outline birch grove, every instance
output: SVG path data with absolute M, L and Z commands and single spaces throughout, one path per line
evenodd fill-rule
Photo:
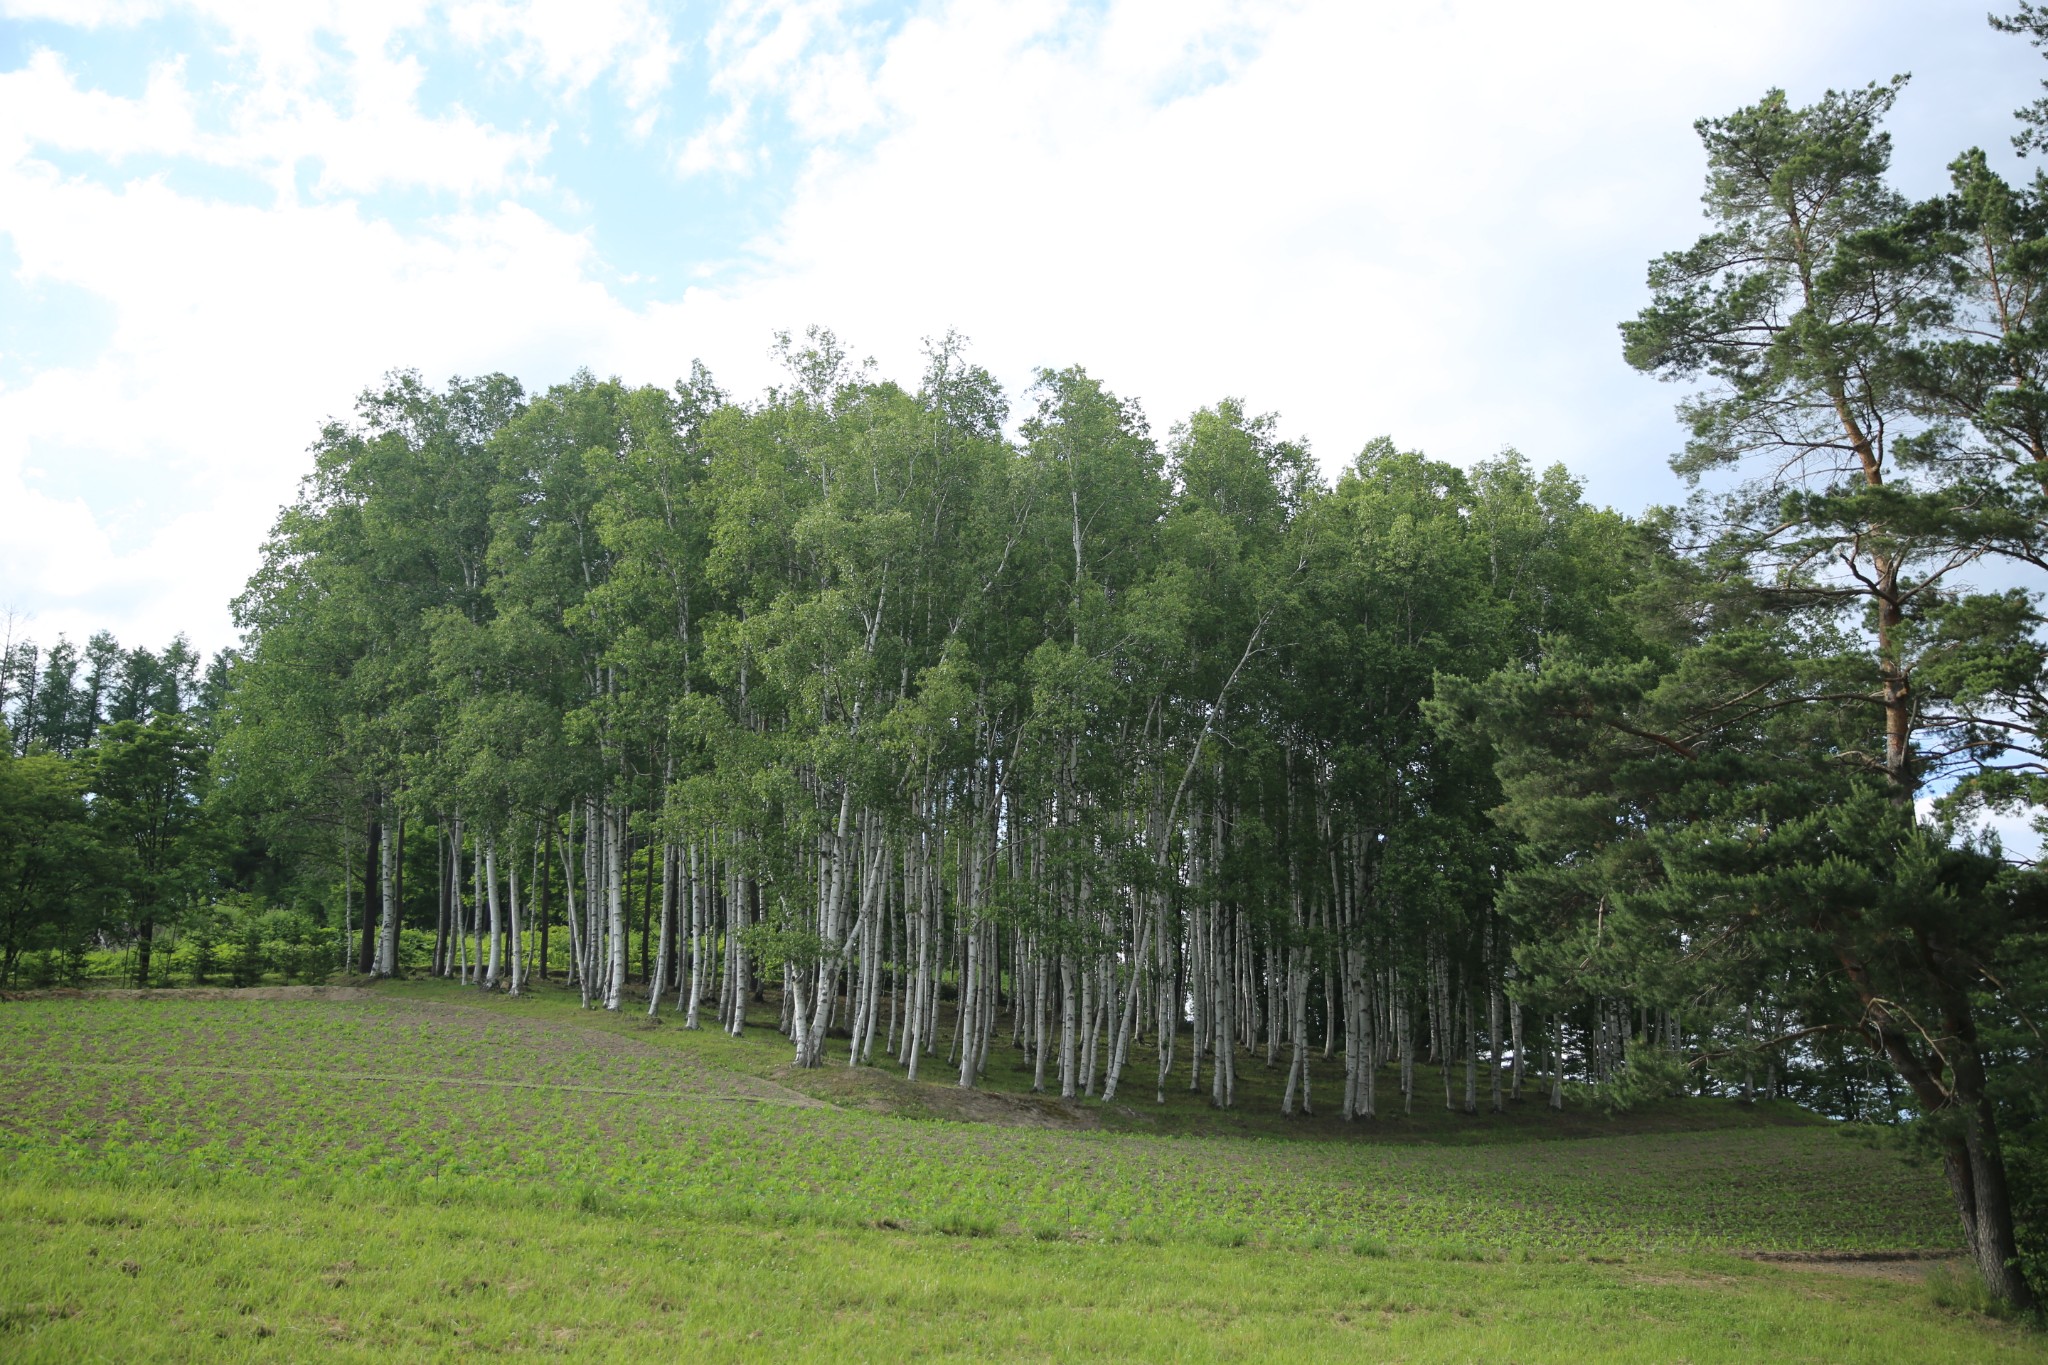
M 1540 640 L 1593 621 L 1621 569 L 1622 519 L 1585 506 L 1561 470 L 1539 476 L 1512 453 L 1466 472 L 1376 442 L 1332 485 L 1274 423 L 1226 400 L 1155 437 L 1142 411 L 1080 370 L 1042 372 L 1013 431 L 1008 400 L 951 336 L 934 343 L 915 391 L 878 379 L 824 332 L 781 343 L 788 381 L 752 404 L 732 401 L 700 370 L 668 391 L 581 376 L 536 397 L 497 377 L 433 390 L 401 374 L 323 437 L 317 473 L 286 516 L 242 608 L 254 645 L 245 669 L 285 668 L 316 638 L 350 648 L 356 710 L 332 718 L 354 791 L 374 803 L 367 852 L 375 973 L 399 971 L 400 919 L 423 893 L 395 886 L 408 829 L 437 850 L 429 972 L 509 994 L 552 974 L 586 1004 L 737 1032 L 771 1003 L 797 1066 L 893 1061 L 911 1075 L 981 1085 L 993 1048 L 1019 1052 L 1036 1088 L 1075 1100 L 1126 1096 L 1135 1048 L 1153 1055 L 1140 1092 L 1180 1087 L 1233 1107 L 1247 1058 L 1287 1068 L 1284 1108 L 1354 1117 L 1435 1101 L 1421 1080 L 1437 1068 L 1452 1106 L 1498 1105 L 1525 1073 L 1510 930 L 1490 909 L 1512 854 L 1484 814 L 1492 792 L 1483 754 L 1454 752 L 1419 715 L 1436 672 L 1471 674 L 1532 658 Z M 1309 1063 L 1341 1059 L 1342 1090 L 1313 1090 Z M 1596 1075 L 1606 1054 L 1589 1042 L 1579 1065 Z M 1560 1015 L 1542 1033 L 1598 1028 Z
M 401 374 L 323 437 L 316 476 L 280 521 L 267 564 L 243 600 L 242 744 L 274 725 L 315 741 L 363 896 L 364 967 L 432 972 L 492 992 L 555 979 L 587 1006 L 738 1034 L 773 1021 L 796 1067 L 894 1065 L 911 1078 L 976 1088 L 1003 1050 L 1037 1090 L 1072 1102 L 1159 1103 L 1176 1091 L 1235 1108 L 1246 1066 L 1273 1068 L 1282 1112 L 1363 1121 L 1432 1106 L 1480 1116 L 1641 1075 L 1684 1087 L 1789 1095 L 1770 1042 L 1798 1024 L 1768 983 L 1681 999 L 1625 972 L 1571 974 L 1520 940 L 1545 912 L 1503 913 L 1525 847 L 1493 816 L 1503 797 L 1491 740 L 1426 713 L 1443 679 L 1522 675 L 1557 656 L 1622 657 L 1645 647 L 1623 602 L 1646 552 L 1640 526 L 1586 504 L 1563 469 L 1538 472 L 1511 452 L 1463 470 L 1376 440 L 1331 482 L 1271 419 L 1224 400 L 1155 437 L 1142 411 L 1079 369 L 1041 372 L 1020 414 L 951 336 L 934 344 L 915 390 L 876 378 L 824 332 L 782 343 L 788 381 L 751 403 L 734 402 L 700 370 L 666 391 L 581 376 L 533 397 L 499 377 L 431 389 Z M 312 717 L 258 708 L 267 689 L 324 666 L 338 681 Z M 401 965 L 401 921 L 428 946 Z

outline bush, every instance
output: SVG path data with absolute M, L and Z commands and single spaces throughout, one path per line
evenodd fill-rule
M 333 955 L 330 945 L 316 938 L 298 942 L 283 942 L 266 945 L 271 962 L 287 981 L 298 984 L 318 983 L 326 980 L 333 967 Z
M 46 948 L 31 956 L 27 962 L 27 980 L 33 988 L 48 988 L 56 985 L 64 976 L 64 963 L 55 949 Z
M 1596 1105 L 1611 1117 L 1631 1110 L 1642 1104 L 1684 1093 L 1691 1078 L 1685 1063 L 1672 1053 L 1641 1038 L 1633 1038 L 1625 1044 L 1624 1063 L 1606 1080 L 1594 1085 L 1578 1084 L 1566 1087 L 1574 1099 Z
M 247 987 L 258 983 L 267 967 L 266 956 L 259 923 L 246 920 L 238 932 L 229 971 L 230 984 L 237 987 Z
M 188 970 L 195 984 L 203 985 L 207 983 L 208 978 L 218 967 L 218 953 L 210 924 L 196 933 L 190 943 L 190 964 Z
M 228 918 L 214 905 L 203 905 L 188 911 L 172 943 L 157 949 L 173 973 L 185 976 L 195 985 L 206 985 L 223 964 L 220 949 L 223 931 L 230 926 Z

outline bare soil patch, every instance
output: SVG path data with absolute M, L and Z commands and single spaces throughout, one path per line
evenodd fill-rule
M 1742 1252 L 1743 1258 L 1796 1271 L 1915 1284 L 1923 1280 L 1930 1269 L 1942 1264 L 1963 1266 L 1966 1260 L 1962 1254 L 1951 1250 L 1903 1250 L 1862 1252 Z

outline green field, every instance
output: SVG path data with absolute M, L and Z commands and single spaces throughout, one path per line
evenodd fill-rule
M 1956 1228 L 1938 1172 L 1790 1111 L 1693 1100 L 1618 1119 L 1527 1104 L 1500 1118 L 1429 1111 L 1351 1126 L 1271 1116 L 1258 1059 L 1245 1058 L 1246 1113 L 1215 1117 L 1183 1087 L 1162 1109 L 1147 1088 L 1108 1107 L 909 1083 L 890 1068 L 789 1073 L 784 1042 L 766 1027 L 741 1040 L 581 1012 L 556 991 L 514 1002 L 421 983 L 303 998 L 90 997 L 0 1005 L 0 1359 L 299 1358 L 316 1347 L 401 1359 L 515 1350 L 599 1359 L 1004 1357 L 1055 1359 L 1954 1359 L 2048 1358 L 2034 1335 L 1944 1304 L 1921 1280 L 1941 1260 L 1841 1262 L 1843 1253 L 1947 1252 Z

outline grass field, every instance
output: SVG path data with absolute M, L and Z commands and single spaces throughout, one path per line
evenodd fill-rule
M 415 983 L 304 999 L 100 997 L 9 1002 L 0 1015 L 0 1359 L 296 1359 L 319 1349 L 403 1359 L 513 1350 L 592 1359 L 1008 1357 L 1034 1359 L 2048 1359 L 2041 1338 L 1949 1306 L 1920 1282 L 1927 1262 L 1758 1261 L 1754 1254 L 1942 1253 L 1957 1237 L 1939 1174 L 1790 1110 L 1677 1100 L 1645 1115 L 1547 1114 L 1535 1103 L 1498 1118 L 1429 1111 L 1357 1125 L 1271 1116 L 1257 1060 L 1245 1061 L 1247 1113 L 1218 1117 L 1184 1090 L 1159 1107 L 1148 1088 L 1113 1107 L 912 1084 L 885 1068 L 789 1073 L 786 1043 L 766 1028 L 742 1040 L 584 1013 L 556 992 L 514 1002 Z

